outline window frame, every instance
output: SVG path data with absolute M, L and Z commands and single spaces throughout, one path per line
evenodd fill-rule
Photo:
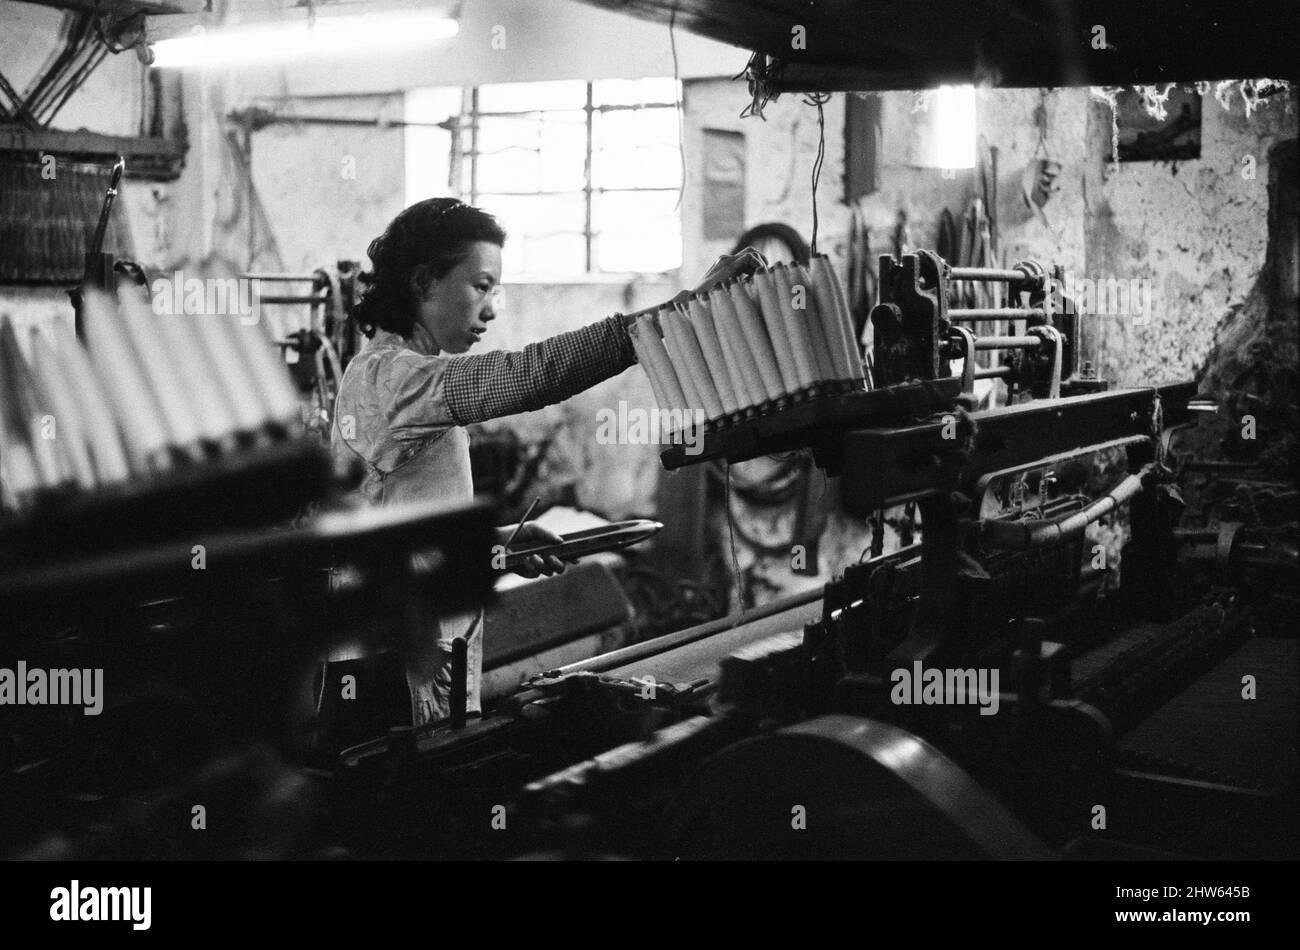
M 583 179 L 584 185 L 580 189 L 505 191 L 484 191 L 479 185 L 479 136 L 481 119 L 541 116 L 552 113 L 577 111 L 571 108 L 511 110 L 484 110 L 480 108 L 480 86 L 462 87 L 462 109 L 453 142 L 452 186 L 466 202 L 476 207 L 482 194 L 520 197 L 582 195 L 584 204 L 582 237 L 584 250 L 582 270 L 555 274 L 556 278 L 589 279 L 625 275 L 656 275 L 670 273 L 680 267 L 663 270 L 609 271 L 595 268 L 599 235 L 594 229 L 593 219 L 596 196 L 603 194 L 671 193 L 680 191 L 682 185 L 608 188 L 594 186 L 595 126 L 597 113 L 661 110 L 678 110 L 682 91 L 678 83 L 675 102 L 595 105 L 595 80 L 582 80 L 585 86 L 584 119 L 586 142 Z M 679 125 L 677 148 L 680 154 L 683 144 Z M 464 179 L 467 164 L 469 171 L 468 188 Z M 679 230 L 681 226 L 681 214 L 677 211 Z

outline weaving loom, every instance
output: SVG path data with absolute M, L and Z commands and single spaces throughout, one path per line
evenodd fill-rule
M 1114 858 L 1147 848 L 1200 857 L 1276 855 L 1278 846 L 1263 829 L 1286 814 L 1296 789 L 1295 689 L 1274 689 L 1268 701 L 1234 705 L 1233 721 L 1282 753 L 1264 769 L 1250 766 L 1221 729 L 1192 738 L 1176 727 L 1177 709 L 1257 659 L 1275 671 L 1295 661 L 1294 641 L 1264 632 L 1279 605 L 1268 587 L 1238 588 L 1242 571 L 1294 576 L 1295 546 L 1267 529 L 1246 529 L 1207 541 L 1203 532 L 1179 533 L 1170 441 L 1192 418 L 1190 383 L 1117 391 L 1076 369 L 1076 314 L 1053 280 L 1057 270 L 1026 261 L 1011 268 L 956 268 L 929 252 L 881 260 L 881 298 L 873 313 L 879 386 L 868 390 L 859 360 L 847 377 L 832 342 L 847 323 L 814 264 L 814 311 L 779 306 L 798 269 L 775 267 L 678 309 L 640 317 L 634 339 L 661 408 L 704 419 L 708 430 L 702 455 L 667 449 L 665 466 L 808 447 L 837 475 L 846 511 L 865 518 L 911 501 L 919 508 L 921 541 L 844 568 L 825 588 L 534 676 L 490 718 L 459 731 L 434 728 L 359 745 L 342 756 L 359 788 L 380 789 L 398 769 L 414 797 L 428 776 L 471 778 L 493 789 L 453 810 L 507 798 L 531 848 L 566 850 L 556 828 L 587 827 L 591 845 L 648 857 Z M 366 831 L 400 854 L 417 854 L 437 840 L 458 853 L 497 856 L 496 843 L 442 826 L 423 842 L 397 839 L 372 814 Z M 948 308 L 950 283 L 956 280 L 1005 284 L 1020 308 Z M 1098 568 L 1096 528 L 1123 510 L 1129 526 L 1119 586 L 1113 566 Z M 792 781 L 824 823 L 813 836 L 788 833 Z M 1015 403 L 972 412 L 973 382 L 981 377 L 1002 379 Z M 930 673 L 971 677 L 967 698 L 931 699 Z M 1106 836 L 1088 825 L 1097 800 L 1125 809 Z M 979 338 L 963 324 L 1003 320 L 1009 330 Z M 975 366 L 977 351 L 1001 356 L 992 367 Z M 915 682 L 900 702 L 899 673 Z M 756 342 L 747 359 L 736 343 Z

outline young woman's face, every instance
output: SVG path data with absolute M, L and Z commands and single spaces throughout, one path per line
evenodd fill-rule
M 501 248 L 492 242 L 477 242 L 471 245 L 467 258 L 441 278 L 433 278 L 422 295 L 416 286 L 417 320 L 430 334 L 440 352 L 450 354 L 465 353 L 482 338 L 489 322 L 495 318 L 494 302 L 501 275 Z

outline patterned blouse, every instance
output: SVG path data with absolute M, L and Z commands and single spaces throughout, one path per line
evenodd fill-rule
M 428 332 L 418 323 L 409 338 L 380 329 L 350 363 L 340 384 L 330 444 L 336 459 L 363 461 L 366 473 L 359 491 L 372 505 L 416 501 L 473 499 L 468 436 L 463 426 L 553 405 L 625 370 L 636 361 L 623 316 L 616 316 L 526 347 L 522 350 L 451 356 L 441 355 Z M 449 716 L 451 640 L 458 636 L 469 636 L 468 710 L 480 709 L 482 653 L 482 611 L 430 620 L 430 636 L 407 644 L 406 663 L 414 725 Z

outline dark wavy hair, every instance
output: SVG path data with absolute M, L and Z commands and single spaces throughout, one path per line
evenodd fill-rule
M 373 269 L 359 276 L 363 294 L 351 313 L 368 337 L 378 328 L 409 337 L 414 327 L 416 309 L 410 285 L 411 274 L 418 267 L 426 267 L 426 276 L 441 278 L 467 258 L 472 244 L 486 241 L 503 247 L 507 235 L 495 218 L 488 213 L 454 199 L 432 198 L 414 204 L 397 215 L 381 235 L 370 243 L 368 250 Z

